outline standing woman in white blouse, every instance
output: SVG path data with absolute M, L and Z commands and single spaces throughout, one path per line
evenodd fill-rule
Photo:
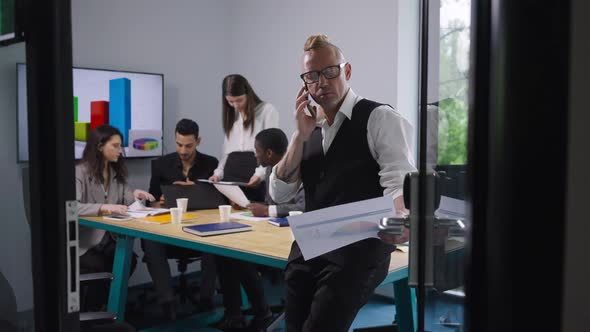
M 260 190 L 260 184 L 265 175 L 265 168 L 257 165 L 254 153 L 255 149 L 254 145 L 256 136 L 260 131 L 270 128 L 278 128 L 279 117 L 278 112 L 273 105 L 260 99 L 254 91 L 246 78 L 238 74 L 233 74 L 225 77 L 222 84 L 222 122 L 225 135 L 222 155 L 218 167 L 209 180 L 216 182 L 221 180 L 247 182 L 246 194 L 250 200 L 264 200 L 264 192 Z

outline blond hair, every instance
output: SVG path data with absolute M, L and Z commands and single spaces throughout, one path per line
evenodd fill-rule
M 329 37 L 323 34 L 313 35 L 309 36 L 305 42 L 304 47 L 304 52 L 307 52 L 327 47 L 333 49 L 336 54 L 339 58 L 344 59 L 343 53 L 339 47 L 334 44 L 330 42 Z

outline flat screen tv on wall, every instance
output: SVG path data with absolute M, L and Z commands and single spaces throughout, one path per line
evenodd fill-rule
M 74 128 L 75 158 L 80 160 L 90 131 L 101 124 L 109 124 L 119 129 L 123 135 L 124 154 L 128 158 L 162 156 L 163 101 L 163 74 L 158 74 L 73 67 L 73 115 L 72 124 Z M 26 79 L 26 64 L 18 63 L 17 68 L 17 119 L 18 145 L 17 158 L 19 162 L 28 162 L 27 88 Z

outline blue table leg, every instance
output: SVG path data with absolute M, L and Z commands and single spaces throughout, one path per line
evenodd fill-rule
M 133 248 L 134 237 L 119 235 L 117 238 L 116 247 L 113 266 L 113 272 L 114 278 L 111 283 L 109 296 L 108 311 L 117 314 L 117 321 L 123 322 L 124 320 L 128 283 L 128 279 L 130 271 L 131 259 Z
M 396 309 L 396 320 L 398 324 L 398 331 L 403 332 L 414 332 L 416 327 L 417 309 L 415 290 L 408 286 L 408 279 L 404 278 L 393 283 Z
M 242 310 L 247 310 L 249 307 L 249 301 L 246 293 L 243 287 L 244 286 L 240 286 L 240 290 L 242 302 Z

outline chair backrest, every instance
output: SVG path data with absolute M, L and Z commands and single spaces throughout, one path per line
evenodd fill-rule
M 248 151 L 237 151 L 229 154 L 225 163 L 223 180 L 227 181 L 248 182 L 254 173 L 257 166 L 256 156 L 255 158 L 254 152 Z
M 201 257 L 199 256 L 196 256 L 192 257 L 183 257 L 177 258 L 177 262 L 178 270 L 180 273 L 185 273 L 187 269 L 188 264 L 201 260 Z

